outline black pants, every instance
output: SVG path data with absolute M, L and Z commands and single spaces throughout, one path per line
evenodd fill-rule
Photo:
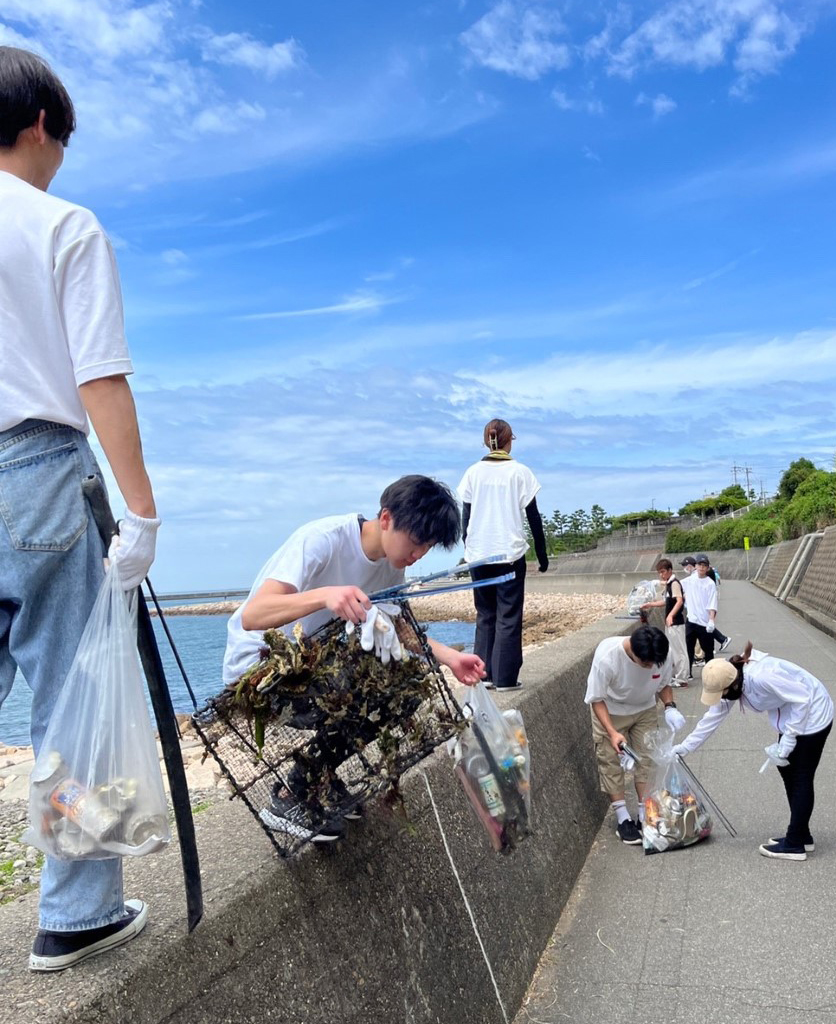
M 790 823 L 786 833 L 787 846 L 801 847 L 812 840 L 810 833 L 809 824 L 814 806 L 814 778 L 825 744 L 833 723 L 814 734 L 799 736 L 795 747 L 788 758 L 789 764 L 778 768 L 783 781 L 790 810 Z
M 686 645 L 689 661 L 689 674 L 693 673 L 694 654 L 697 641 L 699 642 L 704 654 L 706 664 L 714 658 L 715 633 L 709 633 L 705 626 L 689 621 L 686 624 Z
M 497 563 L 475 568 L 470 573 L 474 581 L 496 577 L 514 571 L 514 579 L 498 585 L 478 588 L 473 591 L 476 613 L 475 652 L 485 663 L 488 678 L 498 687 L 516 686 L 522 661 L 522 627 L 526 566 L 525 557 L 513 563 Z

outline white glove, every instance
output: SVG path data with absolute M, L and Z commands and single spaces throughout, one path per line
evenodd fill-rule
M 796 735 L 783 734 L 778 743 L 778 752 L 781 758 L 789 758 L 789 756 L 796 747 L 797 739 Z
M 686 723 L 686 719 L 677 708 L 666 708 L 664 713 L 665 721 L 674 734 L 681 729 L 685 727 Z
M 785 757 L 781 756 L 779 749 L 779 743 L 776 742 L 764 748 L 767 758 L 760 770 L 762 774 L 772 763 L 777 767 L 787 766 L 789 762 Z
M 690 751 L 684 743 L 680 743 L 675 745 L 671 748 L 674 755 L 678 755 L 681 757 L 686 756 Z
M 117 565 L 124 590 L 129 591 L 139 586 L 146 576 L 155 556 L 156 535 L 161 522 L 159 518 L 142 518 L 126 509 L 124 518 L 120 522 L 120 534 L 113 538 L 108 552 L 108 556 L 112 564 Z
M 714 620 L 710 620 L 705 628 L 707 633 L 712 634 L 715 630 L 715 624 Z
M 625 752 L 622 751 L 619 758 L 620 764 L 624 771 L 632 771 L 636 764 L 635 759 Z
M 400 609 L 394 605 L 381 606 L 373 605 L 367 612 L 365 621 L 359 625 L 361 647 L 368 652 L 374 651 L 384 665 L 392 659 L 401 661 L 403 654 L 402 649 L 391 617 L 400 614 Z M 354 623 L 349 622 L 346 626 L 346 632 L 349 636 L 356 628 Z

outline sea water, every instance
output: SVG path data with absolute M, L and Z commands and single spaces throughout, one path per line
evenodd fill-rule
M 167 616 L 166 621 L 178 651 L 199 707 L 208 699 L 222 691 L 221 670 L 227 635 L 227 617 L 214 615 Z M 10 694 L 0 709 L 0 742 L 11 745 L 28 745 L 31 693 L 25 681 L 18 672 Z M 174 707 L 177 712 L 191 712 L 194 707 L 159 620 L 155 617 L 153 622 Z M 475 627 L 473 623 L 451 621 L 426 624 L 427 635 L 443 643 L 462 645 L 472 650 Z

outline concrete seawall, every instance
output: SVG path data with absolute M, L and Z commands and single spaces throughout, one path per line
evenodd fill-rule
M 403 784 L 411 825 L 373 807 L 365 821 L 352 826 L 347 841 L 324 852 L 312 848 L 294 862 L 280 862 L 249 813 L 233 802 L 214 806 L 196 816 L 206 896 L 206 917 L 191 936 L 185 936 L 183 898 L 177 849 L 126 865 L 126 894 L 146 899 L 152 908 L 147 934 L 127 947 L 64 974 L 34 977 L 25 970 L 25 956 L 36 926 L 35 893 L 0 909 L 3 936 L 0 964 L 7 1004 L 16 1006 L 14 1021 L 147 1024 L 253 1024 L 273 1021 L 291 1024 L 376 1024 L 381 1020 L 425 1024 L 491 1024 L 502 1021 L 502 1014 L 444 846 L 422 771 L 413 770 Z M 525 716 L 533 753 L 533 793 L 536 833 L 507 858 L 491 853 L 441 750 L 423 764 L 449 846 L 486 949 L 508 1016 L 513 1017 L 602 821 L 608 803 L 598 791 L 587 709 L 582 700 L 591 654 L 601 638 L 631 629 L 631 622 L 609 618 L 527 654 L 522 675 L 526 687 L 518 694 L 498 696 L 500 706 L 518 706 Z

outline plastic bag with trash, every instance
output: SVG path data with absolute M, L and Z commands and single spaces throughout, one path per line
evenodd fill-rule
M 658 729 L 651 741 L 651 756 L 656 766 L 644 800 L 644 822 L 642 830 L 643 845 L 646 855 L 688 846 L 708 837 L 712 830 L 712 819 L 708 809 L 708 798 L 692 776 L 684 771 L 673 751 L 674 733 L 668 728 Z
M 509 853 L 531 830 L 530 753 L 527 736 L 521 713 L 514 708 L 501 712 L 481 682 L 470 689 L 468 702 L 463 707 L 469 723 L 460 734 L 449 741 L 448 749 L 454 759 L 454 769 L 478 819 L 487 833 L 492 846 L 498 852 Z
M 639 615 L 641 610 L 641 605 L 657 600 L 656 582 L 652 580 L 642 580 L 635 584 L 631 590 L 627 598 L 627 610 L 630 615 Z
M 155 739 L 145 699 L 143 679 L 137 653 L 136 601 L 140 598 L 135 590 L 130 596 L 123 591 L 117 566 L 112 565 L 106 574 L 54 710 L 30 777 L 29 824 L 24 841 L 61 860 L 104 859 L 116 856 L 138 856 L 161 850 L 171 839 L 166 802 Z

